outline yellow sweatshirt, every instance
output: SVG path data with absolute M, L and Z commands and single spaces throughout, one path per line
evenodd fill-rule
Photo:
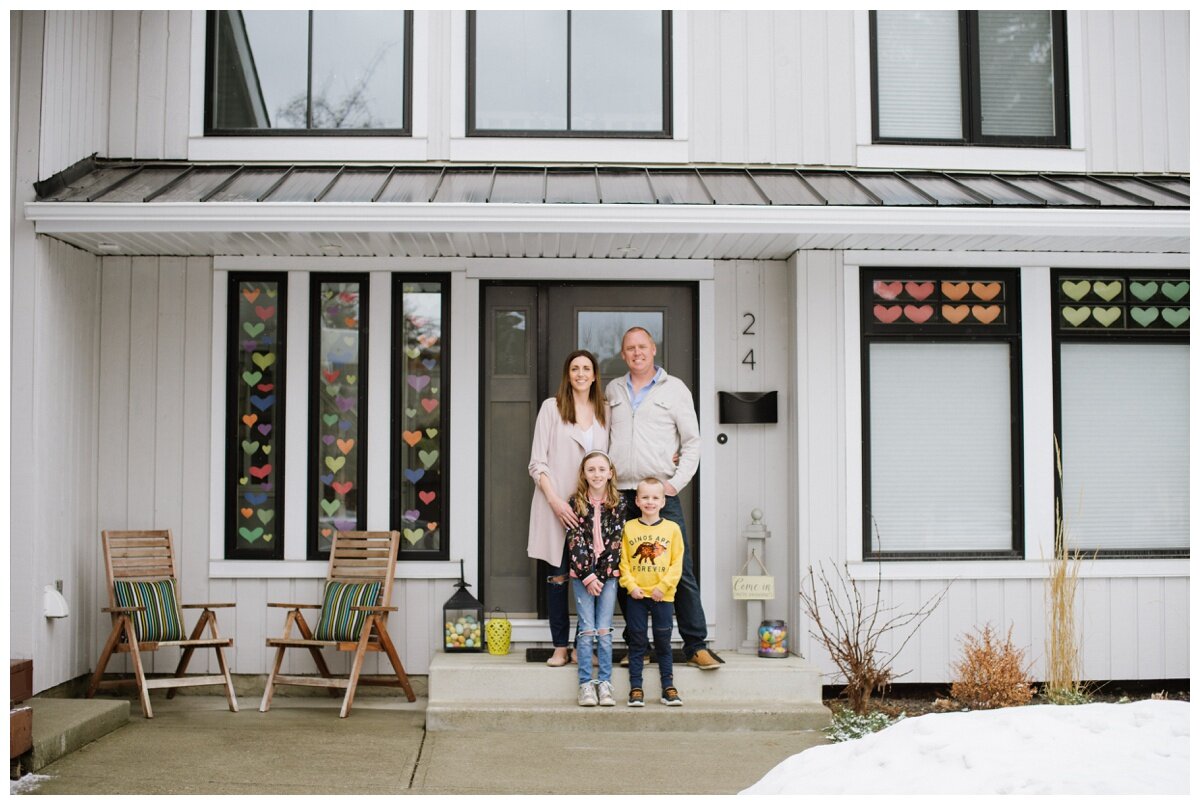
M 622 538 L 619 583 L 629 591 L 639 587 L 648 598 L 655 587 L 663 591 L 663 601 L 673 602 L 675 590 L 682 576 L 684 547 L 682 535 L 677 523 L 660 518 L 654 525 L 647 525 L 638 518 L 625 522 Z

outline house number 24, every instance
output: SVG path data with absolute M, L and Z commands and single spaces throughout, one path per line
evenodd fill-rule
M 749 319 L 742 332 L 743 335 L 756 336 L 754 328 L 756 323 L 756 318 L 753 313 L 747 312 L 742 314 L 742 319 Z M 750 367 L 752 371 L 755 369 L 756 362 L 753 348 L 751 348 L 742 359 L 741 363 Z

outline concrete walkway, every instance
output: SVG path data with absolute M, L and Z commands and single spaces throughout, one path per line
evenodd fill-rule
M 338 719 L 336 701 L 316 698 L 276 699 L 269 714 L 257 713 L 257 700 L 241 698 L 241 713 L 228 712 L 223 697 L 192 695 L 154 701 L 155 718 L 147 721 L 135 712 L 128 724 L 48 766 L 16 789 L 31 794 L 614 794 L 732 794 L 751 785 L 783 759 L 826 740 L 820 732 L 605 732 L 567 731 L 509 732 L 424 732 L 426 698 L 412 704 L 391 698 L 361 698 L 348 719 Z M 613 762 L 598 774 L 578 771 L 607 755 Z

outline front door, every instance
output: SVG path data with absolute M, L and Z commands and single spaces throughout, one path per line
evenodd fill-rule
M 544 616 L 544 574 L 526 552 L 533 483 L 527 472 L 534 423 L 541 401 L 557 392 L 565 356 L 575 349 L 588 349 L 598 356 L 603 384 L 627 372 L 620 355 L 620 338 L 630 326 L 643 326 L 653 335 L 658 348 L 657 363 L 696 390 L 695 283 L 573 283 L 568 285 L 543 283 L 538 284 L 490 284 L 484 286 L 482 359 L 481 521 L 482 599 L 487 609 L 498 607 L 510 614 L 527 617 Z M 680 496 L 693 545 L 698 545 L 699 528 L 693 482 Z

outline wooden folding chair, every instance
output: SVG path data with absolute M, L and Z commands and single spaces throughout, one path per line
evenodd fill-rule
M 268 603 L 268 607 L 288 608 L 282 638 L 268 638 L 265 645 L 277 648 L 274 664 L 268 677 L 260 709 L 261 713 L 269 710 L 275 686 L 280 684 L 328 688 L 332 696 L 339 687 L 346 690 L 339 716 L 344 718 L 350 713 L 358 683 L 402 687 L 411 703 L 416 698 L 387 629 L 388 614 L 398 609 L 390 605 L 395 567 L 401 536 L 399 532 L 335 531 L 330 554 L 330 561 L 322 604 Z M 306 648 L 314 659 L 320 676 L 282 675 L 280 670 L 287 648 Z M 348 678 L 337 678 L 332 675 L 320 652 L 327 648 L 354 653 Z M 393 667 L 394 675 L 366 676 L 361 673 L 366 653 L 383 651 Z M 301 609 L 322 609 L 316 630 L 309 628 Z
M 223 684 L 231 712 L 239 710 L 224 650 L 233 646 L 233 639 L 219 636 L 215 609 L 235 606 L 231 603 L 183 604 L 181 609 L 202 609 L 201 614 L 189 637 L 184 638 L 184 624 L 178 599 L 178 577 L 171 532 L 167 530 L 149 531 L 102 531 L 102 539 L 109 605 L 102 610 L 111 614 L 113 627 L 92 675 L 86 696 L 91 699 L 98 689 L 134 684 L 138 688 L 143 716 L 153 718 L 149 694 L 150 689 L 169 688 L 167 698 L 172 698 L 179 687 Z M 142 653 L 170 647 L 183 649 L 173 677 L 147 679 L 143 668 Z M 197 676 L 184 676 L 193 652 L 199 648 L 214 648 L 221 674 Z M 101 680 L 113 652 L 130 654 L 134 678 Z M 201 636 L 207 627 L 209 636 Z

